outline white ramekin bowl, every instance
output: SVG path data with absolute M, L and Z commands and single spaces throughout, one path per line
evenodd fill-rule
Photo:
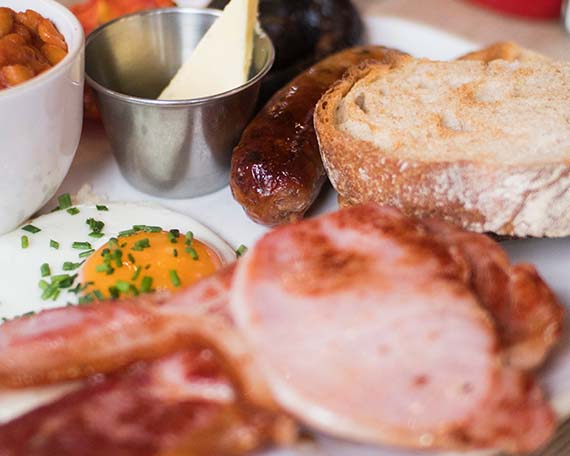
M 14 229 L 44 205 L 56 192 L 68 171 L 78 146 L 81 134 L 83 113 L 84 57 L 84 35 L 80 23 L 66 7 L 53 0 L 0 0 L 0 5 L 19 11 L 31 9 L 52 20 L 65 38 L 68 46 L 68 55 L 58 64 L 46 72 L 16 87 L 0 90 L 0 234 Z

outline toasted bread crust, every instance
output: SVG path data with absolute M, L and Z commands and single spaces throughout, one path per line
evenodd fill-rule
M 415 159 L 399 159 L 382 152 L 374 144 L 360 140 L 337 128 L 335 116 L 340 102 L 358 81 L 374 72 L 380 77 L 392 68 L 406 62 L 411 57 L 395 55 L 390 63 L 370 62 L 353 69 L 324 95 L 317 106 L 314 118 L 322 158 L 330 180 L 338 192 L 340 205 L 347 206 L 372 201 L 397 207 L 408 215 L 440 218 L 476 232 L 488 232 L 513 236 L 558 237 L 570 234 L 570 163 L 560 162 L 516 165 L 497 162 L 477 162 L 468 160 L 444 161 L 423 161 Z M 542 60 L 546 58 L 510 43 L 501 43 L 468 55 L 464 59 L 479 59 L 487 62 L 497 58 L 508 59 Z
M 548 57 L 530 50 L 523 48 L 512 42 L 500 42 L 491 45 L 483 49 L 469 53 L 459 58 L 459 60 L 474 60 L 488 62 L 499 59 L 508 61 L 535 62 L 546 61 L 550 60 Z

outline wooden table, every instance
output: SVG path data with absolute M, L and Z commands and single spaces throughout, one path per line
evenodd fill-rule
M 555 58 L 570 60 L 570 36 L 564 30 L 560 21 L 532 21 L 504 15 L 476 6 L 465 0 L 354 0 L 363 13 L 393 16 L 426 24 L 445 30 L 473 41 L 488 44 L 498 41 L 513 40 L 524 46 Z

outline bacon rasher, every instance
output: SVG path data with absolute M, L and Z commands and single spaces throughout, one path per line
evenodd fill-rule
M 562 311 L 551 291 L 530 265 L 511 265 L 502 250 L 481 235 L 468 234 L 440 222 L 413 220 L 394 210 L 370 205 L 347 210 L 275 230 L 264 237 L 239 263 L 235 274 L 231 268 L 175 295 L 52 310 L 0 326 L 0 383 L 16 386 L 80 377 L 99 371 L 108 372 L 141 359 L 146 360 L 182 349 L 192 337 L 203 337 L 231 363 L 240 378 L 245 397 L 268 410 L 276 403 L 311 428 L 354 440 L 416 448 L 468 449 L 473 448 L 499 448 L 508 451 L 532 451 L 546 442 L 555 428 L 555 417 L 532 373 L 561 335 Z M 62 413 L 60 409 L 49 409 L 54 417 Z
M 290 443 L 295 437 L 295 427 L 290 419 L 279 413 L 253 404 L 242 392 L 239 378 L 229 363 L 214 350 L 199 344 L 154 361 L 137 363 L 123 372 L 91 380 L 87 386 L 20 417 L 0 427 L 0 454 L 4 456 L 94 456 L 109 455 L 132 456 L 181 455 L 204 456 L 231 456 L 244 454 L 268 445 Z
M 524 266 L 511 268 L 506 257 L 497 259 L 501 269 L 498 283 L 481 284 L 487 269 L 497 266 L 487 257 L 496 253 L 493 243 L 475 235 L 454 239 L 455 228 L 446 225 L 447 233 L 433 235 L 429 223 L 406 217 L 395 209 L 369 205 L 347 209 L 315 219 L 273 230 L 256 244 L 238 266 L 229 303 L 236 322 L 262 369 L 277 402 L 301 421 L 320 431 L 352 440 L 420 449 L 499 449 L 511 452 L 528 452 L 543 446 L 554 432 L 557 419 L 526 366 L 534 367 L 558 337 L 562 314 L 559 304 L 533 269 Z M 524 347 L 522 334 L 536 341 L 536 334 L 548 335 L 543 342 L 545 348 L 536 354 L 533 341 L 528 361 L 518 351 L 510 357 L 511 345 Z M 478 248 L 466 256 L 461 241 Z M 509 317 L 517 331 L 510 332 Z M 492 298 L 493 286 L 501 293 Z
M 135 299 L 99 302 L 87 305 L 50 309 L 31 316 L 8 321 L 0 326 L 0 385 L 7 387 L 26 387 L 82 378 L 97 373 L 108 373 L 137 361 L 152 359 L 184 347 L 188 335 L 196 331 L 218 330 L 216 340 L 223 341 L 225 336 L 232 338 L 233 327 L 227 309 L 227 298 L 234 265 L 175 295 L 162 294 L 141 296 Z M 196 320 L 200 317 L 209 317 L 207 322 Z

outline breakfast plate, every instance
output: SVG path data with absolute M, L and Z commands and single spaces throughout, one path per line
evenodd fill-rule
M 85 127 L 79 150 L 70 172 L 62 186 L 61 191 L 75 193 L 85 184 L 90 185 L 94 193 L 113 200 L 128 201 L 153 201 L 171 209 L 191 216 L 205 224 L 234 246 L 251 245 L 269 229 L 251 221 L 234 201 L 228 187 L 208 196 L 183 200 L 161 199 L 146 195 L 129 186 L 123 179 L 100 126 L 87 123 Z M 454 35 L 420 24 L 393 17 L 381 17 L 369 16 L 365 18 L 368 42 L 400 49 L 420 57 L 445 60 L 451 59 L 476 49 L 478 45 Z M 538 239 L 513 241 L 502 243 L 514 260 L 534 263 L 564 304 L 570 303 L 570 277 L 567 267 L 567 260 L 570 256 L 570 239 L 547 240 Z M 567 414 L 570 409 L 570 390 L 552 390 L 564 384 L 558 379 L 570 377 L 570 351 L 563 349 L 570 346 L 570 339 L 560 343 L 562 348 L 553 361 L 545 370 L 544 377 L 551 393 L 559 399 L 556 404 L 560 413 Z M 319 441 L 318 446 L 308 445 L 299 452 L 284 450 L 267 453 L 278 455 L 308 454 L 339 455 L 410 455 L 414 452 L 396 452 L 392 450 L 380 454 L 377 448 L 365 448 L 325 439 Z M 338 207 L 335 192 L 328 187 L 322 194 L 310 215 L 332 211 Z
M 251 221 L 232 197 L 229 187 L 207 196 L 190 199 L 161 199 L 141 193 L 126 183 L 111 152 L 109 144 L 100 125 L 86 122 L 78 151 L 70 170 L 59 191 L 72 194 L 96 194 L 99 201 L 126 202 L 146 202 L 159 205 L 198 220 L 234 247 L 254 244 L 268 229 Z M 448 60 L 476 49 L 477 44 L 432 28 L 393 17 L 378 17 L 370 16 L 365 18 L 367 29 L 367 40 L 371 43 L 394 47 L 420 57 Z M 567 239 L 551 240 L 537 240 L 510 241 L 503 244 L 514 261 L 524 261 L 534 263 L 565 305 L 570 304 L 570 281 L 565 265 L 570 254 L 570 243 Z M 376 448 L 354 445 L 322 437 L 316 437 L 314 441 L 299 445 L 293 449 L 272 450 L 261 454 L 268 456 L 327 455 L 332 456 L 350 455 L 363 456 L 373 455 L 412 456 L 420 453 Z M 557 353 L 543 371 L 541 377 L 554 401 L 555 408 L 561 416 L 566 416 L 570 410 L 570 388 L 565 388 L 562 379 L 570 377 L 570 341 L 567 333 Z M 335 210 L 338 206 L 336 193 L 328 187 L 321 195 L 309 215 L 316 215 Z M 48 212 L 56 203 L 55 198 L 45 206 L 44 212 Z M 0 410 L 3 399 L 0 394 Z M 194 7 L 200 2 L 192 2 Z

